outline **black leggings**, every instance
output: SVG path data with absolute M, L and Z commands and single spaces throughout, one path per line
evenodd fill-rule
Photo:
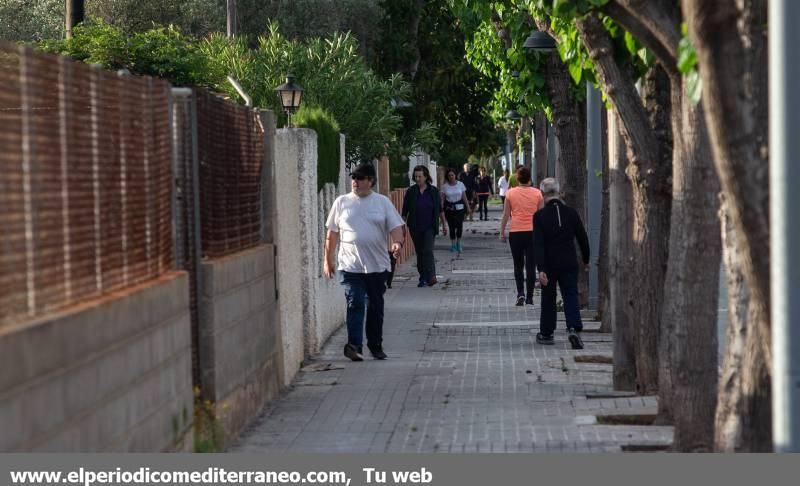
M 445 212 L 446 222 L 447 220 L 451 240 L 460 239 L 462 236 L 463 228 L 463 224 L 465 212 L 464 210 L 446 210 Z
M 523 295 L 523 289 L 526 288 L 528 296 L 532 296 L 536 278 L 533 254 L 533 231 L 524 231 L 520 232 L 509 232 L 509 242 L 513 259 L 514 273 L 518 295 Z M 525 282 L 523 274 L 523 267 L 527 275 L 527 282 Z M 525 287 L 524 282 L 528 284 Z
M 487 205 L 489 196 L 488 194 L 486 195 L 479 195 L 479 215 L 487 219 L 488 219 L 488 207 Z

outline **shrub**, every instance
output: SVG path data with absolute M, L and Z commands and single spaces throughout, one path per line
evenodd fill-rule
M 295 127 L 309 128 L 315 130 L 317 134 L 318 162 L 318 190 L 323 188 L 324 184 L 329 182 L 335 185 L 338 183 L 340 156 L 339 126 L 333 116 L 321 108 L 307 105 L 302 105 L 300 109 L 292 116 Z
M 72 39 L 42 41 L 38 46 L 40 50 L 69 56 L 74 59 L 93 64 L 98 64 L 107 69 L 128 69 L 132 74 L 153 76 L 166 79 L 176 86 L 211 86 L 225 78 L 223 72 L 215 69 L 192 37 L 183 35 L 176 27 L 157 27 L 144 32 L 128 35 L 120 29 L 96 18 L 76 26 Z

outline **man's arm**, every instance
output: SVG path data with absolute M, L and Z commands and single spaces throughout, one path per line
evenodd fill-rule
M 541 227 L 542 223 L 542 217 L 537 217 L 538 213 L 533 216 L 534 225 L 533 238 L 533 244 L 534 264 L 537 270 L 537 275 L 541 285 L 546 286 L 548 283 L 548 279 L 544 269 L 544 233 Z
M 573 210 L 576 220 L 575 235 L 581 251 L 584 265 L 589 265 L 590 259 L 590 249 L 588 237 L 581 219 L 577 212 Z
M 329 230 L 327 232 L 324 253 L 325 260 L 324 263 L 324 275 L 328 278 L 332 278 L 335 273 L 334 255 L 339 239 L 339 233 Z
M 390 236 L 393 242 L 391 248 L 393 254 L 395 258 L 399 258 L 400 254 L 405 242 L 405 238 L 404 225 L 400 225 L 390 231 Z

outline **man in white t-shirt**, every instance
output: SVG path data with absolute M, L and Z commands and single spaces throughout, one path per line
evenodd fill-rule
M 363 361 L 362 347 L 366 304 L 366 329 L 367 345 L 373 357 L 381 360 L 387 357 L 382 348 L 382 332 L 384 312 L 383 296 L 391 265 L 386 247 L 387 233 L 392 237 L 391 251 L 397 259 L 404 244 L 404 222 L 391 201 L 386 197 L 371 190 L 376 178 L 374 166 L 364 163 L 352 172 L 352 192 L 336 199 L 326 220 L 327 234 L 325 248 L 324 275 L 331 279 L 338 267 L 347 302 L 347 318 L 348 342 L 344 348 L 344 355 L 354 361 Z M 339 247 L 337 264 L 334 265 L 333 256 L 338 243 Z

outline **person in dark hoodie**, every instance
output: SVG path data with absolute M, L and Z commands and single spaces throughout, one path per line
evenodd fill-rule
M 433 249 L 435 236 L 439 233 L 439 225 L 441 220 L 443 234 L 447 235 L 447 227 L 444 214 L 441 208 L 441 202 L 438 189 L 431 184 L 432 180 L 428 168 L 422 164 L 413 168 L 413 176 L 415 183 L 406 190 L 401 215 L 405 220 L 417 254 L 417 265 L 419 276 L 418 287 L 432 286 L 437 283 Z
M 544 207 L 534 214 L 534 257 L 542 290 L 540 325 L 540 331 L 535 338 L 537 343 L 547 345 L 554 344 L 553 334 L 556 326 L 556 284 L 558 284 L 562 295 L 569 341 L 573 349 L 583 349 L 583 343 L 579 334 L 582 329 L 578 297 L 578 273 L 581 267 L 578 262 L 575 247 L 576 239 L 582 256 L 584 271 L 589 269 L 590 250 L 588 239 L 583 223 L 577 211 L 566 205 L 560 198 L 560 189 L 558 181 L 553 178 L 547 178 L 541 181 L 540 188 L 545 200 Z

